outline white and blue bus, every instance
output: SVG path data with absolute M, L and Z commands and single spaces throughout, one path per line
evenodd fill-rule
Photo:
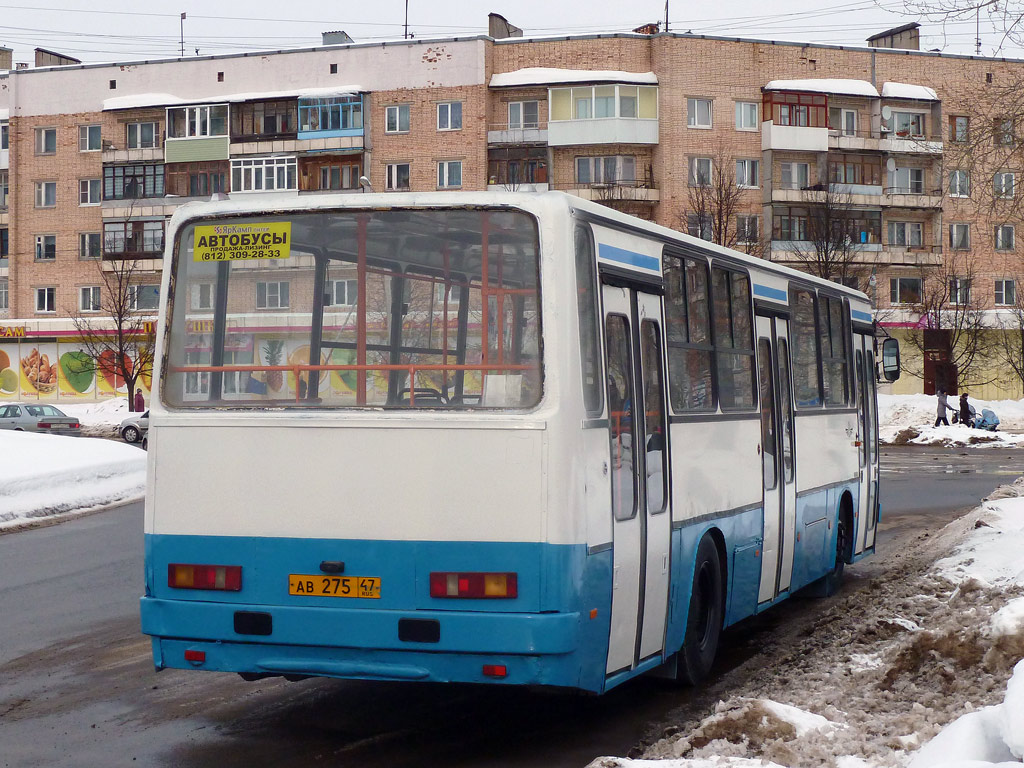
M 464 193 L 346 195 L 185 205 L 171 219 L 162 288 L 145 517 L 146 587 L 140 610 L 157 667 L 233 671 L 249 679 L 275 675 L 562 686 L 599 693 L 650 669 L 696 683 L 709 673 L 721 631 L 809 586 L 834 591 L 844 567 L 874 550 L 879 517 L 875 338 L 870 303 L 864 294 L 564 194 Z M 886 349 L 886 376 L 897 370 L 898 350 Z

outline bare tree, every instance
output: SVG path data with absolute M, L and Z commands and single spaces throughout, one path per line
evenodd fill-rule
M 797 244 L 792 252 L 797 267 L 823 279 L 842 282 L 862 272 L 858 258 L 863 251 L 860 234 L 861 223 L 848 190 L 842 186 L 829 184 L 820 189 L 805 190 L 803 205 L 807 212 L 805 232 L 793 240 Z
M 944 35 L 948 26 L 955 23 L 976 22 L 979 35 L 982 30 L 996 34 L 999 42 L 991 52 L 997 55 L 1007 44 L 1018 48 L 1024 41 L 1024 5 L 1013 0 L 904 0 L 904 7 L 907 14 L 942 26 Z M 977 43 L 980 49 L 980 37 Z
M 739 241 L 739 234 L 735 218 L 740 211 L 744 190 L 737 183 L 733 162 L 722 146 L 709 158 L 691 158 L 690 165 L 688 195 L 688 206 L 683 224 L 689 234 L 729 248 L 735 248 Z
M 101 259 L 96 262 L 101 282 L 99 302 L 92 305 L 93 312 L 87 315 L 80 311 L 71 317 L 80 341 L 91 362 L 85 363 L 97 376 L 104 375 L 123 379 L 127 388 L 129 409 L 134 410 L 134 397 L 140 377 L 152 375 L 155 336 L 153 321 L 135 309 L 138 287 L 138 261 L 130 258 L 115 259 Z

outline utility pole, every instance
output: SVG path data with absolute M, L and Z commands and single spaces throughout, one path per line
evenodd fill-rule
M 669 0 L 666 0 L 665 5 L 665 24 L 664 28 L 666 33 L 670 32 L 669 31 Z
M 182 59 L 184 56 L 184 52 L 183 29 L 183 23 L 186 18 L 186 13 L 181 11 L 180 18 L 180 38 L 181 46 L 180 50 Z
M 405 0 L 405 12 L 404 33 L 403 38 L 407 40 L 409 36 L 408 29 L 408 0 Z

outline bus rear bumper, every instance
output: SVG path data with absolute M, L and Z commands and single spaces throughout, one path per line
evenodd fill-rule
M 516 614 L 445 611 L 393 611 L 299 607 L 276 607 L 157 599 L 141 598 L 142 631 L 152 636 L 155 667 L 235 672 L 246 675 L 318 676 L 355 679 L 451 682 L 479 682 L 592 688 L 580 682 L 584 655 L 579 646 L 579 613 Z M 269 614 L 269 635 L 254 635 L 236 631 L 236 615 Z M 415 621 L 417 627 L 437 628 L 437 640 L 401 640 L 399 621 Z

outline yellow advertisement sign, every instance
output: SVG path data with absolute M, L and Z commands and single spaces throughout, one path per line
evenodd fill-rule
M 291 230 L 291 221 L 248 224 L 231 224 L 196 226 L 194 236 L 194 262 L 206 262 L 290 258 Z

